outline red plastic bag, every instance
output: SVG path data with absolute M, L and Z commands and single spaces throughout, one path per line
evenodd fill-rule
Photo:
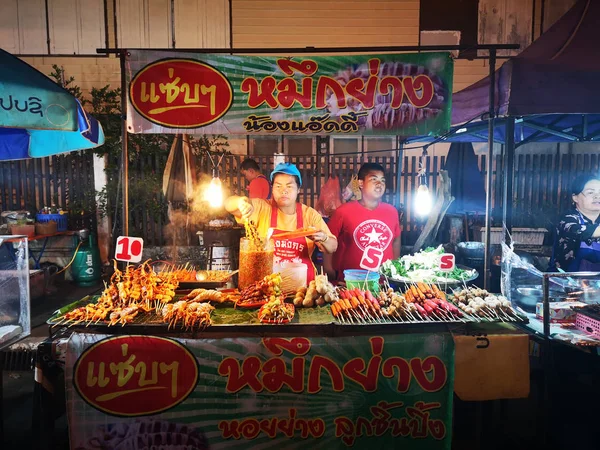
M 328 217 L 332 215 L 333 213 L 342 203 L 340 195 L 341 191 L 339 179 L 336 177 L 330 177 L 322 187 L 320 195 L 315 209 L 323 216 Z

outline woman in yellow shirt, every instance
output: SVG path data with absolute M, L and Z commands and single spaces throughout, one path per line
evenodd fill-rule
M 262 199 L 233 196 L 226 199 L 225 204 L 226 210 L 235 216 L 238 221 L 247 219 L 255 224 L 260 237 L 264 239 L 272 228 L 271 235 L 275 241 L 274 262 L 274 271 L 288 263 L 296 263 L 305 264 L 307 268 L 307 283 L 315 278 L 315 269 L 311 259 L 316 244 L 324 253 L 333 253 L 337 248 L 337 239 L 330 231 L 320 214 L 313 208 L 297 202 L 299 190 L 302 184 L 301 175 L 296 166 L 290 163 L 280 163 L 271 174 L 272 190 L 272 200 L 268 201 Z M 314 228 L 315 232 L 306 237 L 277 239 L 277 235 L 286 232 L 293 231 L 303 228 Z

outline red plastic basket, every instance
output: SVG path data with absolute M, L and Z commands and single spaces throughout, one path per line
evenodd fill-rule
M 583 314 L 577 313 L 576 317 L 575 326 L 578 329 L 592 335 L 597 338 L 600 338 L 600 321 Z
M 67 231 L 68 227 L 68 214 L 36 214 L 36 222 L 40 223 L 44 223 L 54 221 L 57 223 L 57 231 Z

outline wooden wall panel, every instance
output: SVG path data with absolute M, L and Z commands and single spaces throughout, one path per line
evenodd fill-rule
M 230 25 L 229 0 L 207 0 L 207 5 L 205 17 L 205 23 L 203 39 L 205 48 L 223 48 L 230 47 Z
M 77 17 L 76 0 L 52 0 L 48 5 L 48 16 L 50 40 L 50 52 L 53 54 L 74 54 L 78 52 L 78 42 Z
M 117 0 L 117 32 L 118 46 L 122 48 L 170 48 L 172 44 L 171 39 L 171 4 L 170 0 Z
M 105 47 L 104 0 L 50 0 L 48 4 L 48 17 L 50 40 L 50 53 L 55 54 L 81 54 L 95 55 L 97 48 Z
M 576 0 L 544 0 L 543 17 L 543 31 L 547 30 L 578 1 Z
M 498 51 L 498 56 L 512 56 L 517 54 L 525 48 L 531 43 L 533 15 L 533 4 L 534 0 L 479 0 L 479 21 L 478 44 L 518 44 L 521 46 L 519 50 L 502 50 Z M 488 54 L 487 52 L 479 51 L 480 55 Z
M 357 0 L 335 1 L 307 0 L 302 1 L 288 0 L 269 1 L 247 0 L 232 0 L 233 47 L 298 47 L 313 46 L 317 47 L 334 46 L 417 45 L 419 38 L 419 0 L 399 0 L 371 1 Z
M 145 46 L 145 39 L 143 30 L 144 14 L 143 15 L 144 0 L 117 0 L 117 21 L 116 25 L 117 29 L 117 42 L 119 47 L 124 48 L 130 47 L 137 48 Z
M 230 46 L 229 5 L 229 0 L 174 0 L 175 34 L 177 48 L 226 48 Z
M 4 0 L 2 6 L 2 14 L 0 14 L 0 42 L 3 49 L 11 53 L 19 53 L 19 40 L 18 17 L 18 11 L 17 0 Z
M 47 54 L 46 17 L 45 3 L 44 0 L 18 0 L 17 5 L 17 20 L 12 24 L 18 28 L 18 47 L 15 53 L 26 54 Z M 9 1 L 7 12 L 13 11 Z M 4 15 L 4 4 L 1 11 Z
M 77 0 L 78 20 L 78 40 L 79 46 L 78 50 L 80 54 L 96 54 L 96 49 L 106 47 L 106 30 L 104 4 L 104 0 Z
M 144 26 L 145 38 L 145 46 L 152 48 L 168 48 L 172 47 L 171 21 L 172 12 L 170 0 L 145 0 L 146 7 L 145 28 Z
M 175 0 L 174 9 L 175 35 L 176 48 L 199 48 L 203 47 L 203 38 L 205 21 L 202 19 L 206 10 L 206 0 Z

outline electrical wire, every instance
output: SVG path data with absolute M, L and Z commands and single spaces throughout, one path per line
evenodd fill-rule
M 55 275 L 57 275 L 63 272 L 70 267 L 73 262 L 82 243 L 82 241 L 80 241 L 77 246 L 74 252 L 73 256 L 71 260 L 64 268 L 57 272 L 56 273 Z

